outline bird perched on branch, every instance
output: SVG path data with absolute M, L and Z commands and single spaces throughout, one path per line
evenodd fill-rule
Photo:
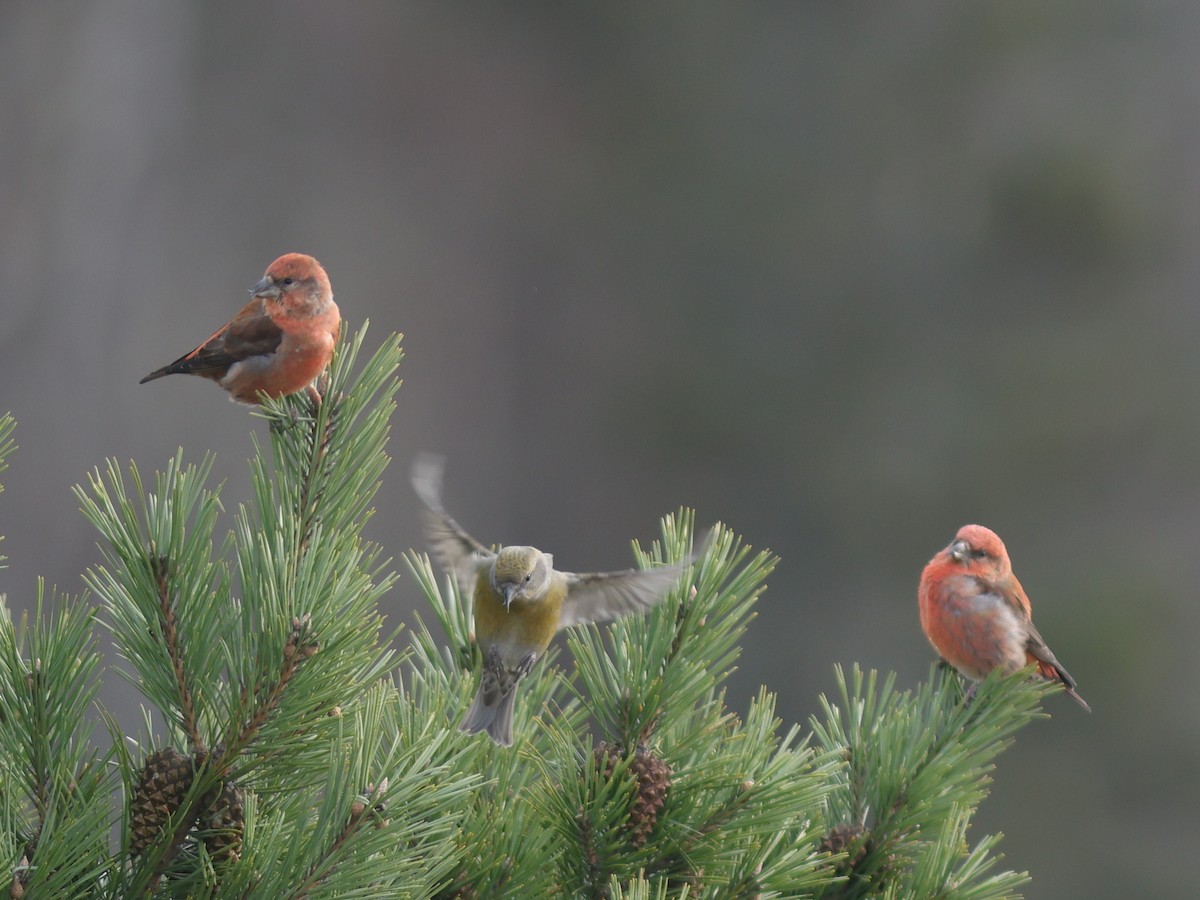
M 929 561 L 921 576 L 918 595 L 921 624 L 927 638 L 940 655 L 971 682 L 979 682 L 996 669 L 1011 674 L 1030 664 L 1036 665 L 1040 677 L 1061 683 L 1076 702 L 1090 712 L 1090 707 L 1076 691 L 1076 681 L 1059 662 L 1031 621 L 1031 602 L 1014 574 L 1005 545 L 993 531 L 980 525 L 963 525 L 952 542 Z M 968 692 L 973 695 L 975 683 Z
M 459 727 L 466 733 L 485 731 L 497 745 L 512 745 L 514 702 L 517 685 L 545 652 L 558 629 L 589 622 L 600 622 L 648 609 L 662 600 L 701 551 L 681 563 L 642 570 L 580 574 L 554 569 L 552 555 L 529 546 L 504 546 L 495 552 L 477 541 L 446 513 L 440 499 L 442 459 L 423 454 L 413 467 L 412 482 L 424 506 L 423 519 L 430 551 L 438 563 L 454 575 L 462 593 L 474 597 L 475 637 L 483 654 L 483 668 L 477 693 Z
M 255 404 L 260 393 L 275 398 L 307 389 L 315 402 L 320 402 L 320 394 L 312 385 L 331 360 L 339 332 L 340 316 L 326 272 L 315 258 L 301 253 L 287 253 L 270 264 L 261 280 L 251 289 L 252 299 L 237 315 L 191 352 L 141 379 L 140 384 L 173 373 L 193 374 L 213 380 L 240 403 Z

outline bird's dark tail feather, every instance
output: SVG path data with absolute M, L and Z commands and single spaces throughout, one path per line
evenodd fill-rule
M 1073 687 L 1064 685 L 1066 693 L 1088 712 L 1092 712 L 1090 705 L 1079 695 Z
M 173 373 L 171 371 L 171 366 L 164 366 L 142 378 L 138 383 L 142 384 Z

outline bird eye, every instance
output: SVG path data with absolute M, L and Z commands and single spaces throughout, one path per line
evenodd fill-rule
M 532 576 L 531 573 L 525 576 L 524 579 L 525 583 L 530 581 Z
M 972 558 L 979 559 L 986 558 L 988 554 L 985 550 L 981 549 L 973 549 L 970 551 L 970 555 Z
M 292 285 L 294 282 L 293 278 L 289 277 L 288 277 L 283 280 L 283 284 L 288 285 Z

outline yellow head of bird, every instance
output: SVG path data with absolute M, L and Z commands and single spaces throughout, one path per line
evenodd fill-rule
M 552 556 L 530 546 L 508 546 L 501 549 L 493 562 L 490 575 L 493 589 L 504 598 L 506 611 L 515 600 L 536 601 L 542 599 L 550 584 L 553 561 Z

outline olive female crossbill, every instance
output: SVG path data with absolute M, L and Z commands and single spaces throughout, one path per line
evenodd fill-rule
M 339 332 L 340 316 L 326 272 L 315 258 L 299 253 L 287 253 L 272 262 L 259 282 L 251 289 L 252 299 L 237 315 L 191 352 L 142 378 L 139 384 L 176 372 L 197 375 L 215 381 L 237 402 L 255 404 L 260 393 L 273 397 L 285 396 L 307 388 L 315 403 L 321 399 L 313 384 L 331 360 Z
M 428 544 L 435 559 L 454 576 L 463 594 L 474 598 L 475 637 L 484 656 L 478 690 L 460 725 L 460 730 L 471 734 L 484 730 L 495 743 L 508 747 L 513 741 L 513 720 L 516 686 L 545 652 L 558 629 L 587 622 L 599 622 L 645 610 L 663 600 L 696 555 L 681 563 L 642 570 L 579 574 L 555 569 L 552 555 L 530 546 L 504 546 L 494 552 L 472 537 L 445 512 L 440 499 L 441 459 L 422 455 L 413 467 L 413 485 L 424 506 L 423 517 Z
M 964 525 L 952 542 L 929 561 L 922 574 L 918 591 L 920 619 L 924 633 L 937 652 L 958 671 L 973 682 L 979 682 L 996 669 L 1011 674 L 1030 664 L 1036 665 L 1040 677 L 1060 682 L 1074 700 L 1090 712 L 1090 707 L 1076 691 L 1076 681 L 1059 662 L 1031 621 L 1031 602 L 1014 574 L 1005 545 L 993 531 L 980 525 Z

